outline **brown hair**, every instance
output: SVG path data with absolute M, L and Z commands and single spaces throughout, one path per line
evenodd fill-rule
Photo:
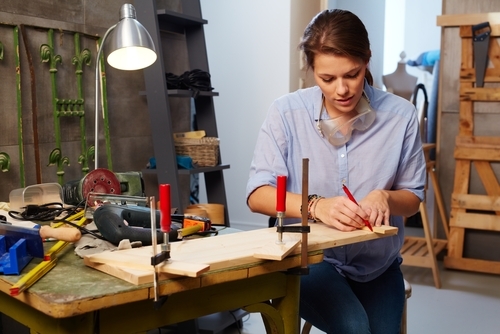
M 361 59 L 363 62 L 368 63 L 371 57 L 370 44 L 367 31 L 361 20 L 354 14 L 346 10 L 334 9 L 322 11 L 314 17 L 305 29 L 302 40 L 298 47 L 304 52 L 308 68 L 314 68 L 314 63 L 315 55 L 319 53 L 326 54 L 331 54 L 352 57 Z M 373 85 L 373 77 L 367 68 L 365 77 L 370 85 Z

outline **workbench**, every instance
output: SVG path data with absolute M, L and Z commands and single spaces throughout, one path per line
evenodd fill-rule
M 287 273 L 287 270 L 301 266 L 300 247 L 281 261 L 259 260 L 241 265 L 231 263 L 227 267 L 209 271 L 198 277 L 173 277 L 160 282 L 161 296 L 168 296 L 161 308 L 155 310 L 153 284 L 136 285 L 86 266 L 82 260 L 74 254 L 72 247 L 68 247 L 60 257 L 57 265 L 28 290 L 16 297 L 9 296 L 9 287 L 18 280 L 20 276 L 0 276 L 0 311 L 38 333 L 137 333 L 219 312 L 241 308 L 249 312 L 261 312 L 268 333 L 299 333 L 299 321 L 298 312 L 300 275 Z M 396 233 L 398 228 L 387 227 L 388 234 L 377 234 L 367 231 L 340 232 L 320 224 L 312 224 L 308 244 L 308 264 L 320 262 L 322 258 L 322 249 L 336 245 L 341 245 L 384 237 Z M 246 231 L 214 238 L 245 236 Z M 276 233 L 274 229 L 263 229 L 263 234 Z M 26 272 L 37 263 L 27 265 Z M 247 231 L 253 236 L 255 231 Z

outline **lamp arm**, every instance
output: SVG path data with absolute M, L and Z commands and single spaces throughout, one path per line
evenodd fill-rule
M 95 74 L 95 134 L 94 153 L 95 169 L 97 169 L 99 165 L 98 162 L 98 152 L 99 130 L 99 102 L 100 80 L 99 72 L 100 64 L 100 59 L 105 42 L 109 34 L 117 25 L 117 23 L 108 29 L 103 37 L 97 53 L 96 59 Z

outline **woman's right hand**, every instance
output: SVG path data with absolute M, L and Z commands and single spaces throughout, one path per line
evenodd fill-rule
M 314 217 L 327 225 L 334 227 L 341 231 L 351 231 L 365 227 L 364 219 L 369 220 L 369 215 L 358 206 L 346 197 L 344 196 L 337 196 L 339 197 L 325 198 L 320 199 L 316 204 L 312 213 Z

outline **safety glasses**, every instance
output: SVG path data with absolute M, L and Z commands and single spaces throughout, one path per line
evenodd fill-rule
M 324 109 L 326 113 L 326 109 L 324 106 L 321 108 L 317 123 L 317 128 L 322 137 L 324 137 L 334 146 L 341 146 L 348 142 L 351 138 L 353 129 L 363 131 L 369 128 L 376 118 L 375 112 L 371 109 L 369 101 L 364 92 L 362 96 L 355 108 L 358 114 L 345 122 L 339 122 L 338 118 L 330 119 L 321 119 L 321 115 Z

